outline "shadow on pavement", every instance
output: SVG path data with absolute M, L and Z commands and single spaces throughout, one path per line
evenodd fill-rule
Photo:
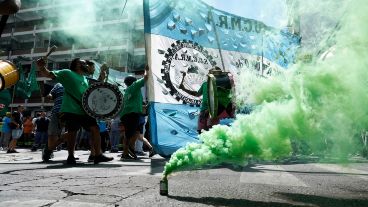
M 315 205 L 321 207 L 367 207 L 368 205 L 368 198 L 366 199 L 355 199 L 335 198 L 325 197 L 313 195 L 296 194 L 286 193 L 276 193 L 281 196 L 279 197 L 293 202 L 299 202 L 310 205 L 315 206 Z
M 170 196 L 169 194 L 168 198 L 174 199 L 174 200 L 186 202 L 199 203 L 207 205 L 220 206 L 241 207 L 249 206 L 266 207 L 284 207 L 299 206 L 294 204 L 282 203 L 272 202 L 254 201 L 243 199 L 235 199 L 231 198 L 231 199 L 227 198 L 213 197 L 208 197 L 198 198 L 192 197 L 174 196 Z M 299 205 L 300 206 L 306 206 L 304 205 Z
M 41 162 L 27 163 L 30 164 L 47 164 L 47 166 L 43 167 L 29 168 L 25 168 L 10 170 L 2 172 L 0 172 L 0 174 L 9 174 L 20 171 L 31 171 L 35 170 L 52 169 L 58 169 L 73 168 L 77 167 L 78 168 L 113 168 L 122 167 L 123 165 L 118 164 L 102 163 L 96 164 L 96 165 L 92 163 L 78 163 L 74 165 L 69 165 L 64 162 L 66 161 L 53 161 L 51 162 L 46 162 L 48 163 Z M 1 165 L 8 165 L 6 164 L 13 165 L 24 165 L 24 163 L 7 163 Z

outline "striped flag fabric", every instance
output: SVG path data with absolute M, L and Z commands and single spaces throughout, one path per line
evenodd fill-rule
M 289 33 L 287 29 L 278 29 L 268 26 L 260 21 L 239 16 L 214 8 L 199 0 L 194 1 L 190 0 L 144 0 L 144 22 L 147 60 L 150 67 L 150 77 L 147 85 L 150 104 L 149 116 L 151 141 L 160 155 L 169 156 L 179 148 L 191 142 L 199 142 L 197 130 L 197 124 L 199 109 L 202 99 L 192 95 L 179 88 L 179 84 L 183 82 L 187 90 L 197 91 L 206 79 L 208 70 L 216 66 L 236 77 L 243 70 L 251 70 L 259 76 L 266 77 L 286 68 L 293 63 L 300 40 L 299 36 Z

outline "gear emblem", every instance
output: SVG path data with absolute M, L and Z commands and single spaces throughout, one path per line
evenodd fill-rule
M 210 53 L 202 46 L 192 41 L 182 40 L 177 40 L 176 42 L 172 43 L 170 47 L 165 51 L 164 56 L 165 58 L 162 62 L 162 67 L 161 71 L 163 83 L 168 90 L 170 95 L 174 97 L 180 103 L 198 106 L 201 104 L 201 98 L 193 96 L 178 88 L 182 80 L 187 89 L 188 88 L 193 91 L 197 91 L 205 79 L 206 81 L 208 70 L 217 64 L 214 59 Z M 184 74 L 185 72 L 186 76 Z

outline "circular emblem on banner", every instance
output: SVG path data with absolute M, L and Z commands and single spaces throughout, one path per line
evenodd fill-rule
M 187 104 L 199 106 L 201 103 L 201 98 L 194 96 L 187 92 L 179 88 L 180 84 L 183 83 L 186 89 L 192 91 L 197 91 L 205 80 L 206 82 L 208 70 L 217 64 L 216 63 L 208 51 L 197 43 L 191 41 L 181 40 L 183 41 L 178 40 L 174 43 L 170 45 L 172 46 L 164 53 L 165 59 L 162 63 L 163 67 L 161 71 L 165 86 L 173 97 L 178 101 Z

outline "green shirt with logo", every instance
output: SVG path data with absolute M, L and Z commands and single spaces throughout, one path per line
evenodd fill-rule
M 142 107 L 143 99 L 141 91 L 141 89 L 144 85 L 145 83 L 144 78 L 142 78 L 136 81 L 125 90 L 123 104 L 123 109 L 120 115 L 122 116 L 129 113 L 142 113 Z
M 85 76 L 79 74 L 69 69 L 61 69 L 63 70 L 52 71 L 52 73 L 56 76 L 55 80 L 63 85 L 64 89 L 64 93 L 61 107 L 60 112 L 65 112 L 82 115 L 86 115 L 86 114 L 82 107 L 82 96 L 89 86 L 88 82 Z

